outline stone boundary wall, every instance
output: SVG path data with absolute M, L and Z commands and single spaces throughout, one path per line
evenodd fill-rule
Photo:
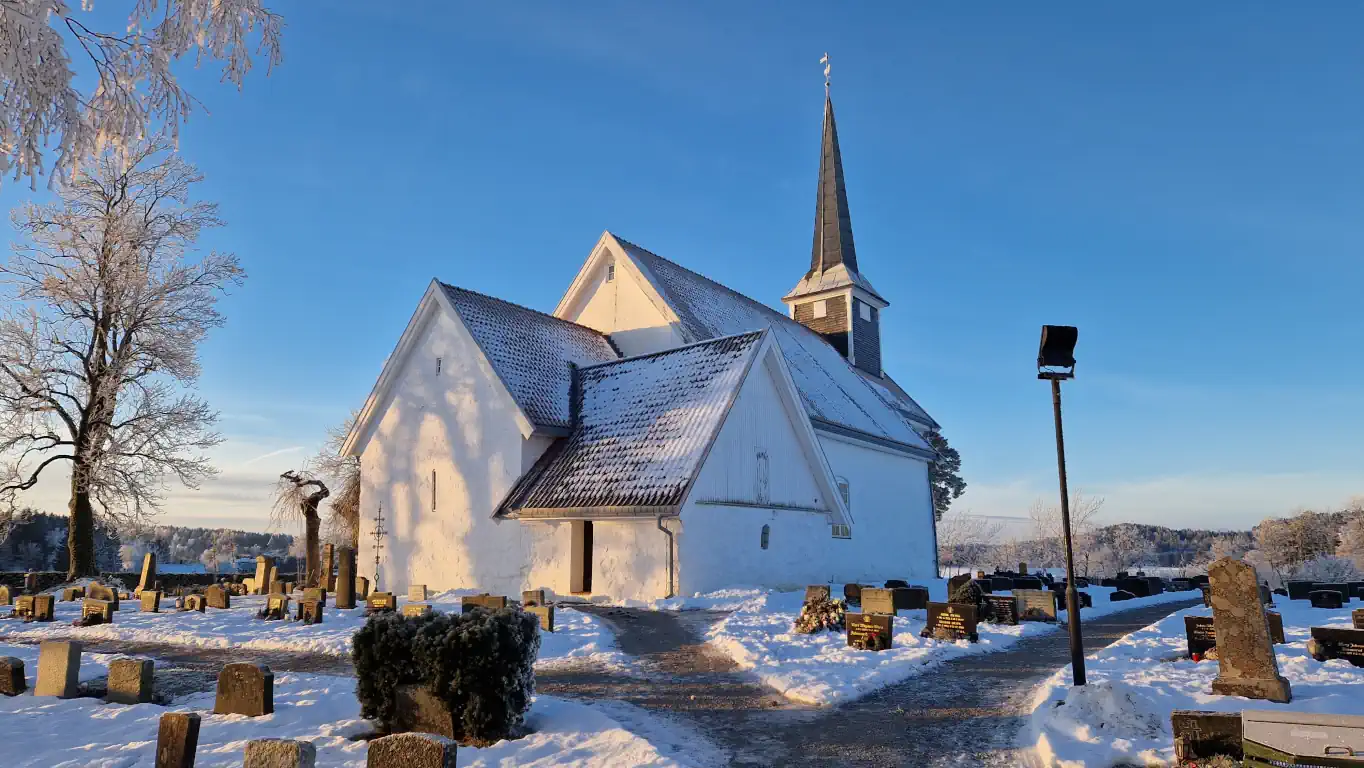
M 184 586 L 208 586 L 222 581 L 239 582 L 253 574 L 224 573 L 220 574 L 166 574 L 158 573 L 157 578 L 165 589 L 169 590 Z M 139 572 L 104 572 L 99 575 L 99 582 L 109 584 L 120 582 L 128 590 L 134 589 L 138 583 L 140 576 Z M 41 571 L 37 573 L 39 592 L 45 591 L 66 583 L 66 572 Z M 12 595 L 21 594 L 24 584 L 25 572 L 0 572 L 0 585 L 9 587 Z M 296 574 L 280 574 L 280 581 L 297 581 Z

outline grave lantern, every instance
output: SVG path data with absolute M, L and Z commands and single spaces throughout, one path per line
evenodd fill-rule
M 1073 540 L 1070 520 L 1061 408 L 1060 381 L 1074 378 L 1075 360 L 1073 353 L 1078 337 L 1078 329 L 1073 326 L 1043 325 L 1037 360 L 1038 379 L 1051 381 L 1058 463 L 1058 468 L 1067 575 L 1066 600 L 1074 686 L 1086 685 L 1083 649 L 1073 552 Z

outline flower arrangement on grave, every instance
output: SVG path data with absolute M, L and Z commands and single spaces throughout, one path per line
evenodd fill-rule
M 844 632 L 846 607 L 843 601 L 825 597 L 807 600 L 802 606 L 801 612 L 795 622 L 794 631 L 801 634 L 813 634 L 822 631 Z

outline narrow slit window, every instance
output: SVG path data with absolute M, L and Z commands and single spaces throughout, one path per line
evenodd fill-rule
M 769 548 L 770 532 L 770 525 L 763 525 L 762 529 L 761 529 L 760 544 L 761 549 L 765 550 Z
M 436 361 L 436 372 L 439 376 L 442 370 L 442 358 L 437 356 Z
M 433 513 L 436 511 L 437 501 L 436 470 L 433 469 L 431 473 L 431 510 Z
M 616 266 L 613 264 L 607 266 L 606 277 L 606 282 L 612 282 L 615 280 L 616 270 Z

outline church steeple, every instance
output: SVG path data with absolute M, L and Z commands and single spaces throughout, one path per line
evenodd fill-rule
M 889 305 L 859 272 L 834 111 L 826 79 L 826 86 L 813 241 L 809 271 L 783 299 L 789 308 L 791 317 L 822 336 L 860 370 L 876 378 L 882 377 L 880 350 L 880 311 Z

